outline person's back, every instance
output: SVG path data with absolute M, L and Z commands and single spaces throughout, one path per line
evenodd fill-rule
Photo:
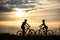
M 21 26 L 21 28 L 25 28 L 25 22 L 23 22 Z

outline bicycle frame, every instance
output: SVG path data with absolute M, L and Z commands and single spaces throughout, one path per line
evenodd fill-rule
M 30 31 L 30 27 L 29 27 L 25 29 L 25 32 L 29 32 Z

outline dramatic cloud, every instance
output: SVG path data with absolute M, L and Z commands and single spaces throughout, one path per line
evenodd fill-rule
M 7 7 L 1 6 L 0 6 L 0 12 L 9 12 L 13 10 L 8 8 Z

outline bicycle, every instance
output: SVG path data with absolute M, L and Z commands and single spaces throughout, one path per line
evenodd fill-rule
M 32 29 L 29 28 L 31 27 L 27 27 L 25 30 L 25 35 L 34 35 L 35 33 L 36 32 Z M 20 36 L 24 35 L 23 34 L 21 29 L 17 31 L 16 35 Z
M 41 27 L 37 30 L 36 31 L 36 35 L 46 36 L 46 33 L 45 35 L 46 31 Z M 47 30 L 47 36 L 49 36 L 53 35 L 53 31 L 51 30 Z

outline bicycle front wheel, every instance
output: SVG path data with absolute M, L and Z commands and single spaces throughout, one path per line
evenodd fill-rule
M 18 30 L 16 34 L 18 36 L 22 36 L 23 34 L 22 35 L 22 30 Z
M 28 35 L 35 35 L 35 31 L 32 29 L 30 29 L 28 33 Z
M 53 35 L 53 31 L 52 30 L 48 30 L 47 32 L 47 36 L 52 36 Z

